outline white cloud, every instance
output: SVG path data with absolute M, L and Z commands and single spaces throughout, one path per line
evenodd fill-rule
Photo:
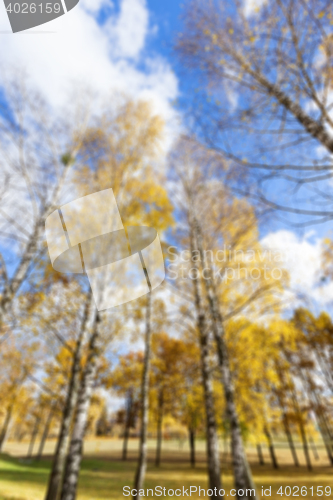
M 323 275 L 321 264 L 322 243 L 320 239 L 313 240 L 314 235 L 311 231 L 302 238 L 298 237 L 295 233 L 285 230 L 281 230 L 274 233 L 270 233 L 260 241 L 264 247 L 279 252 L 283 259 L 285 268 L 289 271 L 290 279 L 290 287 L 293 292 L 306 298 L 311 302 L 315 302 L 319 307 L 324 308 L 333 302 L 333 283 L 323 283 L 321 279 Z M 297 306 L 297 301 L 293 304 Z
M 110 30 L 116 41 L 116 54 L 125 57 L 137 57 L 144 47 L 149 25 L 149 18 L 145 0 L 123 0 L 121 6 L 120 14 L 116 21 L 111 20 L 110 25 Z
M 107 5 L 111 6 L 113 5 L 111 1 L 112 0 L 80 0 L 80 6 L 84 8 L 86 10 L 90 12 L 97 12 L 103 7 Z
M 267 2 L 267 0 L 244 0 L 243 5 L 243 10 L 244 14 L 246 17 L 250 17 L 260 11 L 260 10 Z
M 226 81 L 224 85 L 224 87 L 227 99 L 229 103 L 231 111 L 235 111 L 237 109 L 239 101 L 239 95 L 236 90 L 231 83 L 232 82 Z
M 149 12 L 143 0 L 122 0 L 119 16 L 113 15 L 101 27 L 96 20 L 98 9 L 108 4 L 112 7 L 112 3 L 107 0 L 81 0 L 78 6 L 65 15 L 40 27 L 20 33 L 14 34 L 9 33 L 10 27 L 3 2 L 0 2 L 0 35 L 2 39 L 2 47 L 6 46 L 6 50 L 0 50 L 0 65 L 4 68 L 14 67 L 25 68 L 33 84 L 40 88 L 49 102 L 56 108 L 63 106 L 69 92 L 73 86 L 88 86 L 102 95 L 109 95 L 112 90 L 120 90 L 132 96 L 152 98 L 158 112 L 164 113 L 166 119 L 175 116 L 169 102 L 177 96 L 177 80 L 168 63 L 160 57 L 151 57 L 147 48 L 142 54 L 149 29 Z M 140 58 L 140 68 L 148 68 L 143 70 L 136 67 Z M 137 62 L 131 61 L 134 56 Z

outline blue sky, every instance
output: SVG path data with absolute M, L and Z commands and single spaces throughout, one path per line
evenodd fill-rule
M 170 43 L 181 26 L 181 22 L 179 18 L 182 11 L 181 7 L 182 3 L 181 1 L 173 0 L 164 1 L 158 0 L 148 0 L 147 4 L 151 14 L 152 23 L 158 25 L 158 31 L 154 40 L 152 40 L 152 47 L 166 57 L 170 56 Z

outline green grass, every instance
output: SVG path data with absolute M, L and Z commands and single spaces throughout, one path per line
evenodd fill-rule
M 124 485 L 132 486 L 135 469 L 135 455 L 132 450 L 129 462 L 123 462 L 119 460 L 119 453 L 107 455 L 100 457 L 88 457 L 83 460 L 80 478 L 78 500 L 114 500 L 130 498 L 123 496 L 122 491 Z M 51 463 L 49 459 L 44 459 L 40 462 L 30 461 L 7 455 L 0 455 L 0 500 L 43 500 Z M 192 470 L 187 461 L 188 453 L 178 450 L 165 452 L 161 466 L 157 469 L 153 463 L 153 456 L 151 452 L 145 484 L 145 488 L 153 488 L 157 485 L 173 489 L 181 487 L 198 486 L 207 489 L 207 477 L 204 456 L 199 454 L 198 466 Z M 277 495 L 278 486 L 315 486 L 331 486 L 333 495 L 333 468 L 322 464 L 315 467 L 313 472 L 308 472 L 304 466 L 297 468 L 287 465 L 282 465 L 279 470 L 273 471 L 270 465 L 260 466 L 254 464 L 252 468 L 258 489 L 272 487 L 272 499 L 289 498 Z M 223 486 L 227 494 L 233 486 L 230 466 L 224 467 L 223 476 Z M 309 495 L 298 498 L 309 499 L 318 497 Z M 191 498 L 195 499 L 204 498 L 193 494 Z

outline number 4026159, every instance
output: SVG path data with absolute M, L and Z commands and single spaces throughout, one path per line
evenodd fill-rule
M 287 486 L 280 487 L 277 492 L 278 495 L 290 497 L 289 496 L 295 497 L 296 496 L 331 496 L 331 491 L 332 491 L 330 486 L 318 486 L 314 487 L 314 486 L 309 487 L 305 486 L 292 486 L 294 487 Z
M 38 4 L 34 3 L 11 3 L 6 8 L 7 12 L 12 13 L 28 13 L 32 14 L 37 13 L 50 13 L 48 14 L 54 13 L 59 14 L 61 10 L 61 3 L 48 3 L 44 4 L 42 3 Z

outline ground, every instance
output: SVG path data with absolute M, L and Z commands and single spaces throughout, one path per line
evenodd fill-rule
M 85 446 L 85 454 L 80 477 L 78 500 L 114 500 L 132 498 L 123 496 L 123 486 L 132 486 L 135 469 L 137 442 L 131 440 L 128 461 L 121 461 L 121 441 L 108 439 L 88 440 Z M 277 451 L 280 466 L 278 470 L 272 470 L 266 449 L 265 456 L 266 465 L 258 466 L 255 450 L 247 450 L 257 488 L 260 492 L 262 486 L 266 489 L 271 486 L 271 499 L 287 498 L 289 490 L 282 495 L 277 494 L 279 487 L 294 486 L 305 487 L 302 492 L 296 488 L 291 490 L 291 496 L 299 496 L 305 499 L 318 498 L 316 486 L 323 486 L 323 498 L 333 498 L 333 468 L 329 466 L 323 450 L 319 450 L 320 460 L 313 459 L 313 471 L 308 471 L 302 461 L 301 450 L 298 450 L 301 466 L 297 468 L 291 465 L 288 450 L 281 447 Z M 0 500 L 43 500 L 51 461 L 50 455 L 55 442 L 49 441 L 46 448 L 46 455 L 39 463 L 34 459 L 25 459 L 28 443 L 7 443 L 4 454 L 0 456 Z M 204 443 L 198 443 L 197 465 L 193 470 L 188 463 L 188 451 L 186 444 L 174 441 L 165 443 L 161 466 L 157 468 L 154 464 L 154 442 L 150 442 L 149 461 L 145 488 L 160 486 L 170 489 L 195 486 L 207 489 L 207 477 L 204 459 Z M 233 487 L 230 465 L 227 455 L 222 452 L 222 475 L 223 487 L 231 499 L 230 491 Z M 331 486 L 331 495 L 325 495 L 325 486 Z M 205 498 L 192 492 L 192 499 Z M 162 498 L 172 498 L 172 496 L 163 496 Z M 309 489 L 313 486 L 314 493 Z

